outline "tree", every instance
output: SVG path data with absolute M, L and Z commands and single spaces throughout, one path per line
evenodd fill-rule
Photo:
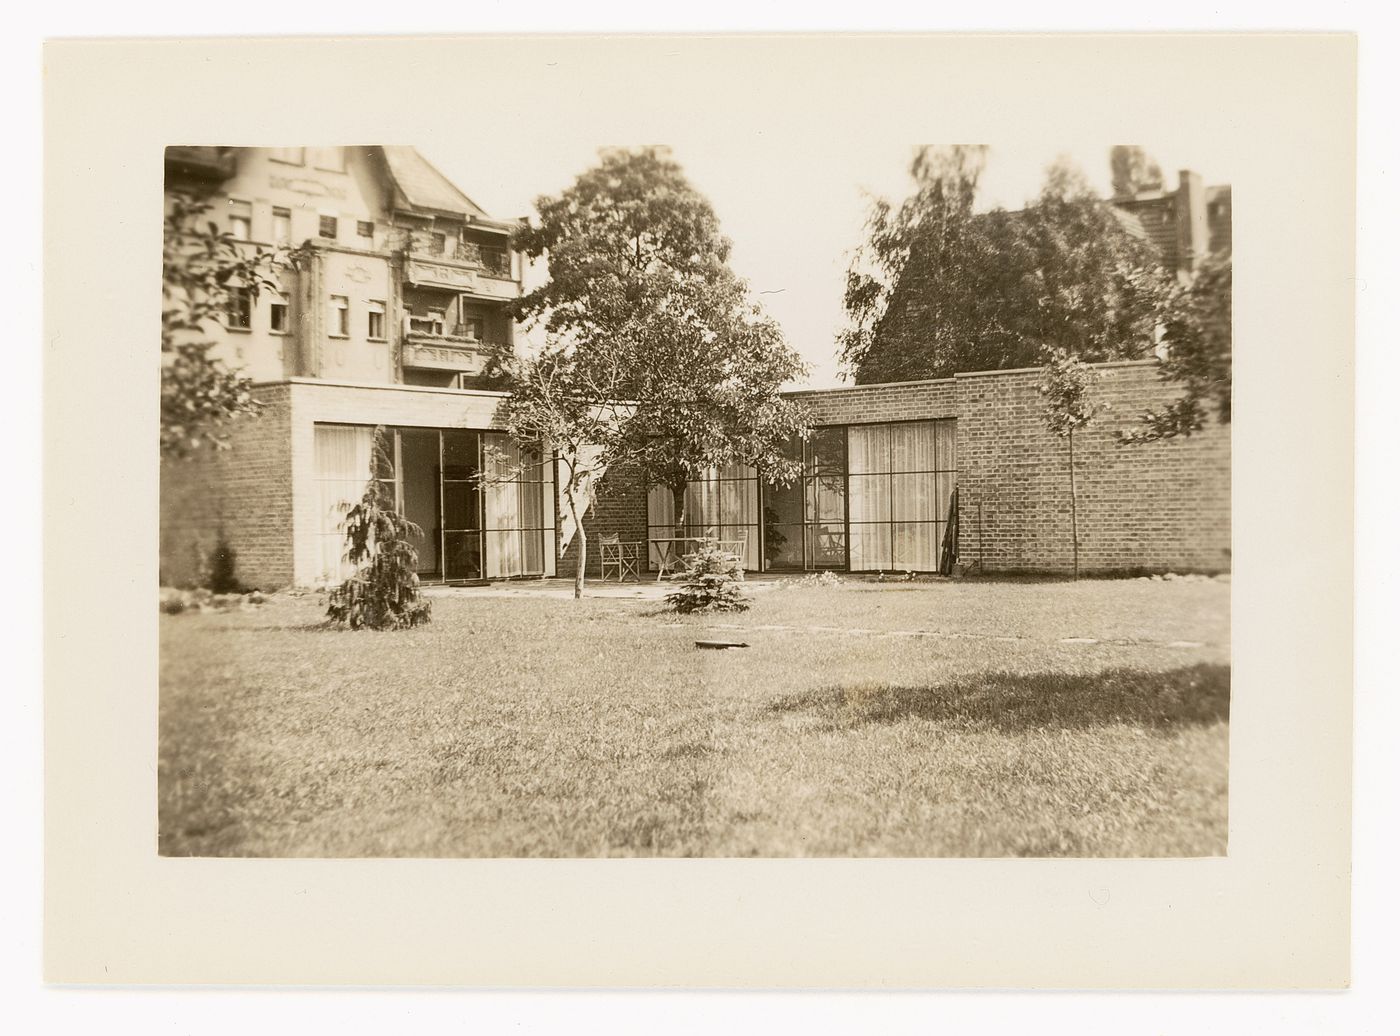
M 582 519 L 609 465 L 628 462 L 625 444 L 618 441 L 618 427 L 629 419 L 620 367 L 601 362 L 596 352 L 553 341 L 532 357 L 501 351 L 494 356 L 490 367 L 511 390 L 504 404 L 507 429 L 519 442 L 553 450 L 558 459 L 559 494 L 579 542 L 579 558 L 574 577 L 574 597 L 582 598 L 587 558 L 587 533 Z M 495 464 L 497 478 L 516 477 L 506 464 Z
M 1116 197 L 1133 197 L 1142 192 L 1162 190 L 1164 180 L 1160 166 L 1138 145 L 1114 145 L 1109 153 L 1113 188 Z
M 513 376 L 523 396 L 508 407 L 513 430 L 590 443 L 590 472 L 628 464 L 647 482 L 671 487 L 678 530 L 685 522 L 685 484 L 714 466 L 739 462 L 763 467 L 767 476 L 781 482 L 796 477 L 796 466 L 783 452 L 791 437 L 804 431 L 801 409 L 780 395 L 783 384 L 803 375 L 806 367 L 784 341 L 779 327 L 750 300 L 747 286 L 728 266 L 730 246 L 708 201 L 691 185 L 666 149 L 603 150 L 599 162 L 559 195 L 536 200 L 540 220 L 519 233 L 514 244 L 532 259 L 547 257 L 549 280 L 520 299 L 515 315 L 528 326 L 543 328 L 548 342 L 539 357 L 516 360 Z
M 206 337 L 211 326 L 218 323 L 245 291 L 249 307 L 263 290 L 277 290 L 276 270 L 295 261 L 295 254 L 285 249 L 269 249 L 239 242 L 207 217 L 214 207 L 208 200 L 177 192 L 170 195 L 164 223 L 160 448 L 163 459 L 189 458 L 206 443 L 219 450 L 228 447 L 227 424 L 239 416 L 258 414 L 261 405 L 253 398 L 250 380 L 232 370 L 212 352 L 215 344 Z
M 1173 281 L 1148 243 L 1129 234 L 1112 207 L 1095 196 L 1082 175 L 1064 162 L 1051 166 L 1039 197 L 1020 211 L 972 211 L 987 149 L 958 146 L 947 150 L 920 149 L 910 167 L 916 190 L 898 206 L 879 198 L 872 204 L 865 240 L 850 268 L 844 302 L 851 323 L 838 337 L 842 361 L 857 383 L 945 378 L 957 372 L 1037 366 L 1057 348 L 1092 362 L 1149 355 L 1173 297 Z
M 1231 421 L 1232 365 L 1232 263 L 1229 249 L 1208 257 L 1183 293 L 1183 298 L 1164 325 L 1162 339 L 1167 351 L 1158 372 L 1166 382 L 1180 386 L 1182 394 L 1164 408 L 1144 410 L 1141 429 L 1118 435 L 1120 443 L 1135 444 L 1194 434 L 1202 429 L 1211 412 L 1222 425 Z
M 1107 405 L 1094 399 L 1091 392 L 1099 377 L 1099 372 L 1063 350 L 1056 350 L 1043 369 L 1039 390 L 1044 400 L 1043 418 L 1052 433 L 1067 440 L 1069 484 L 1070 489 L 1073 577 L 1077 580 L 1079 576 L 1079 545 L 1077 523 L 1078 502 L 1074 450 L 1074 432 L 1091 422 Z
M 431 603 L 422 597 L 417 571 L 418 554 L 411 537 L 422 536 L 422 530 L 394 509 L 392 497 L 384 481 L 375 476 L 376 471 L 391 468 L 382 427 L 374 435 L 374 457 L 361 500 L 347 508 L 343 525 L 346 538 L 345 558 L 355 569 L 350 576 L 330 593 L 327 615 L 332 621 L 349 625 L 351 629 L 389 630 L 416 626 L 431 621 Z

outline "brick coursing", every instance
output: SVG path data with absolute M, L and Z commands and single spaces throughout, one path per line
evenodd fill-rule
M 1102 376 L 1095 393 L 1112 407 L 1074 437 L 1079 500 L 1080 564 L 1082 572 L 1107 574 L 1143 571 L 1224 571 L 1230 568 L 1230 427 L 1212 424 L 1192 437 L 1134 446 L 1118 446 L 1114 432 L 1132 430 L 1145 407 L 1159 407 L 1176 396 L 1149 362 L 1098 365 Z M 1067 572 L 1072 569 L 1067 443 L 1047 431 L 1042 417 L 1038 370 L 955 377 L 958 422 L 959 558 L 964 563 L 980 562 L 982 570 Z
M 631 468 L 611 469 L 600 484 L 593 505 L 583 520 L 588 539 L 587 578 L 598 578 L 601 573 L 600 536 L 617 534 L 621 542 L 645 543 L 647 536 L 646 491 L 638 472 Z M 577 570 L 579 547 L 575 536 L 558 564 L 558 575 L 572 578 Z M 641 572 L 646 568 L 644 546 Z
M 231 424 L 230 450 L 203 449 L 189 460 L 163 460 L 160 478 L 160 569 L 162 585 L 192 583 L 197 577 L 200 557 L 208 558 L 221 532 L 236 553 L 236 576 L 251 588 L 274 589 L 293 583 L 292 533 L 292 480 L 289 385 L 259 386 L 254 397 L 266 405 L 260 416 L 239 418 Z

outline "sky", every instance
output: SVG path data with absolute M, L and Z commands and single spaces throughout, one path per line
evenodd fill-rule
M 913 187 L 907 171 L 915 147 L 911 144 L 867 139 L 854 146 L 814 134 L 768 140 L 750 136 L 741 147 L 715 147 L 712 139 L 665 141 L 695 187 L 709 199 L 733 245 L 731 263 L 810 367 L 807 382 L 790 387 L 824 388 L 842 384 L 834 337 L 845 324 L 841 302 L 845 273 L 854 250 L 859 246 L 871 193 L 901 200 Z M 491 215 L 504 218 L 533 214 L 535 197 L 559 192 L 597 160 L 598 143 L 561 135 L 484 153 L 472 144 L 438 140 L 418 145 L 423 154 Z M 1114 141 L 1054 137 L 1043 131 L 1004 145 L 992 144 L 979 193 L 978 209 L 1019 207 L 1039 192 L 1046 167 L 1061 156 L 1073 161 L 1105 198 L 1110 192 L 1109 151 Z M 1161 146 L 1140 142 L 1162 167 L 1168 189 L 1176 186 L 1178 170 L 1189 168 L 1202 174 L 1207 184 L 1231 183 L 1229 151 L 1186 139 Z M 527 287 L 544 275 L 539 268 L 527 278 Z

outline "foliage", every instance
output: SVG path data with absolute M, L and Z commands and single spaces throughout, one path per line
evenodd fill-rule
M 1081 174 L 1062 162 L 1051 167 L 1039 197 L 1020 211 L 973 212 L 979 179 L 986 162 L 986 147 L 961 146 L 943 150 L 920 148 L 911 166 L 915 191 L 899 205 L 879 198 L 871 205 L 866 237 L 848 273 L 844 303 L 851 324 L 838 337 L 843 363 L 858 383 L 944 378 L 957 372 L 1038 366 L 1048 350 L 1060 349 L 1092 362 L 1148 355 L 1176 294 L 1174 284 L 1150 244 L 1129 234 L 1110 205 L 1097 198 Z
M 246 290 L 253 301 L 265 290 L 277 290 L 276 269 L 296 262 L 296 254 L 283 248 L 269 249 L 239 242 L 208 217 L 214 208 L 209 200 L 176 191 L 168 197 L 164 228 L 161 347 L 161 454 L 163 458 L 188 458 L 206 443 L 219 450 L 228 446 L 228 423 L 241 415 L 255 415 L 261 407 L 251 394 L 251 383 L 213 354 L 214 343 L 204 336 L 223 318 L 237 290 Z
M 681 613 L 745 611 L 751 606 L 741 587 L 743 572 L 739 556 L 709 544 L 686 557 L 685 581 L 667 594 L 666 603 L 671 610 Z
M 236 574 L 236 550 L 228 543 L 225 533 L 220 529 L 212 554 L 207 585 L 208 589 L 217 594 L 238 594 L 243 592 L 243 587 Z
M 800 407 L 780 395 L 781 386 L 805 373 L 801 359 L 784 341 L 779 326 L 750 301 L 748 287 L 727 265 L 730 249 L 713 210 L 664 149 L 604 150 L 598 162 L 558 196 L 537 198 L 539 221 L 519 232 L 513 244 L 532 259 L 547 257 L 549 281 L 519 299 L 515 315 L 528 326 L 544 330 L 546 343 L 534 356 L 500 356 L 493 368 L 503 368 L 513 393 L 506 414 L 511 433 L 524 440 L 552 442 L 567 466 L 560 483 L 572 508 L 571 486 L 585 497 L 608 468 L 627 466 L 648 483 L 669 485 L 677 499 L 677 523 L 684 522 L 683 485 L 714 466 L 738 462 L 762 466 L 769 478 L 785 483 L 799 473 L 784 451 L 792 437 L 805 431 Z
M 1164 180 L 1160 166 L 1141 147 L 1132 145 L 1115 145 L 1110 152 L 1110 161 L 1114 194 L 1120 197 L 1132 197 L 1143 192 L 1162 190 Z
M 1099 372 L 1078 358 L 1058 349 L 1044 367 L 1038 389 L 1044 401 L 1042 416 L 1051 432 L 1060 437 L 1065 437 L 1091 422 L 1096 415 L 1108 407 L 1107 403 L 1097 400 L 1091 392 L 1101 377 Z
M 431 603 L 422 596 L 416 571 L 418 556 L 410 537 L 422 535 L 419 527 L 395 511 L 383 482 L 374 476 L 372 469 L 360 502 L 348 507 L 343 525 L 346 537 L 345 559 L 356 567 L 351 576 L 331 592 L 327 614 L 332 621 L 348 625 L 352 629 L 389 630 L 416 626 L 431 621 Z M 377 462 L 372 468 L 388 464 L 382 431 L 377 429 L 375 439 Z
M 1201 430 L 1212 411 L 1220 424 L 1231 422 L 1232 367 L 1232 254 L 1228 249 L 1211 256 L 1205 261 L 1184 293 L 1183 302 L 1165 323 L 1163 339 L 1167 351 L 1159 372 L 1164 381 L 1181 386 L 1184 394 L 1162 409 L 1149 409 L 1142 414 L 1143 428 L 1119 435 L 1119 442 L 1133 444 L 1189 435 Z
M 1043 418 L 1052 433 L 1067 440 L 1073 575 L 1077 581 L 1079 573 L 1078 502 L 1074 450 L 1074 432 L 1090 423 L 1098 413 L 1107 408 L 1107 404 L 1094 398 L 1092 391 L 1100 376 L 1098 371 L 1063 350 L 1056 350 L 1043 369 L 1039 390 L 1044 399 Z

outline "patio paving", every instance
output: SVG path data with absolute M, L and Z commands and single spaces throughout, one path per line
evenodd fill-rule
M 514 582 L 500 582 L 485 586 L 424 586 L 423 593 L 431 597 L 512 597 L 558 599 L 572 599 L 575 586 L 571 578 L 549 578 L 545 579 Z M 584 585 L 584 596 L 590 598 L 660 601 L 675 584 L 669 581 L 657 582 L 654 577 L 637 581 L 620 582 L 589 579 Z M 777 586 L 780 581 L 777 577 L 752 576 L 745 581 L 746 588 L 755 593 L 768 591 Z

